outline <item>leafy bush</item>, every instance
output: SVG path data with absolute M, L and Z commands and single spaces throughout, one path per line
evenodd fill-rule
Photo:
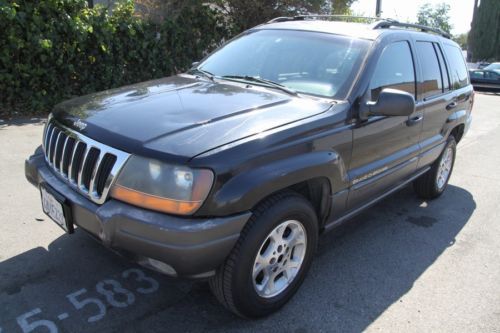
M 184 7 L 181 13 L 174 18 L 169 18 L 158 24 L 134 16 L 134 5 L 132 0 L 121 1 L 113 8 L 112 15 L 106 7 L 88 8 L 85 0 L 46 0 L 42 1 L 22 0 L 0 0 L 0 113 L 44 113 L 50 110 L 54 104 L 70 97 L 169 75 L 186 69 L 193 61 L 198 60 L 209 50 L 213 49 L 228 33 L 217 13 L 204 5 Z

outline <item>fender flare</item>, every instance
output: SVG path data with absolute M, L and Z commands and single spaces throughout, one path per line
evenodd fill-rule
M 228 180 L 221 188 L 211 195 L 211 201 L 207 207 L 203 207 L 203 211 L 215 212 L 219 215 L 227 215 L 250 210 L 262 200 L 272 194 L 299 183 L 316 178 L 325 178 L 329 180 L 331 192 L 336 193 L 348 186 L 348 177 L 344 162 L 338 153 L 331 151 L 315 151 L 289 157 L 274 162 L 249 169 Z

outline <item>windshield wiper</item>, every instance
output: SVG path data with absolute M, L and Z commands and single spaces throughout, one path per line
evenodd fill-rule
M 287 93 L 296 96 L 299 94 L 294 90 L 289 88 L 279 83 L 269 80 L 253 76 L 247 76 L 249 75 L 244 76 L 236 75 L 225 75 L 220 78 L 227 79 L 232 79 L 241 80 L 260 83 L 279 89 Z
M 203 76 L 204 76 L 212 81 L 214 81 L 214 79 L 215 75 L 208 71 L 202 70 L 204 69 L 197 68 L 193 68 L 188 71 L 191 73 L 196 74 L 200 74 Z

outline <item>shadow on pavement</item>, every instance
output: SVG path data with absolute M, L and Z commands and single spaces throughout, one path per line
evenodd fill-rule
M 32 125 L 39 125 L 41 126 L 45 124 L 46 118 L 44 117 L 32 117 L 28 118 L 24 117 L 19 117 L 21 118 L 9 119 L 4 119 L 0 118 L 0 130 L 5 129 L 8 127 L 16 126 L 21 127 L 19 126 Z
M 143 271 L 160 283 L 160 289 L 154 294 L 138 296 L 135 304 L 123 309 L 108 306 L 108 313 L 102 320 L 88 324 L 85 319 L 96 310 L 91 308 L 70 312 L 71 318 L 57 324 L 65 331 L 151 331 L 166 330 L 175 332 L 208 330 L 221 331 L 270 331 L 307 332 L 326 331 L 361 332 L 393 303 L 402 301 L 415 282 L 436 260 L 446 249 L 453 246 L 457 235 L 469 220 L 476 207 L 473 197 L 467 190 L 450 185 L 442 197 L 429 203 L 416 198 L 411 188 L 404 189 L 351 220 L 345 225 L 322 237 L 316 258 L 305 283 L 289 304 L 281 311 L 267 318 L 251 321 L 239 319 L 223 309 L 211 295 L 206 283 L 171 280 L 153 272 Z M 108 251 L 80 231 L 71 236 L 63 235 L 50 244 L 48 249 L 36 248 L 0 263 L 0 308 L 6 309 L 0 316 L 0 327 L 8 328 L 16 324 L 15 317 L 38 306 L 53 318 L 63 306 L 69 307 L 65 295 L 81 288 L 93 291 L 98 281 L 108 278 L 120 279 L 120 273 L 134 265 Z M 133 288 L 129 282 L 123 282 L 126 288 Z M 91 297 L 104 297 L 94 292 Z

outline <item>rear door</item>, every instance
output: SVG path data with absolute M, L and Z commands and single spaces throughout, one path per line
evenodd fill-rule
M 418 97 L 424 107 L 424 121 L 421 140 L 422 152 L 419 161 L 418 168 L 424 167 L 437 159 L 445 144 L 450 129 L 470 112 L 472 89 L 462 52 L 458 47 L 452 44 L 442 43 L 435 37 L 429 36 L 428 39 L 421 39 L 415 41 L 418 58 L 421 70 L 421 79 L 418 86 Z
M 422 124 L 420 110 L 417 106 L 416 112 L 409 117 L 403 116 L 371 116 L 366 121 L 359 123 L 353 131 L 353 150 L 349 174 L 351 181 L 351 187 L 348 200 L 348 207 L 352 210 L 372 200 L 408 177 L 415 172 L 419 151 L 419 138 Z M 369 79 L 369 87 L 363 102 L 370 101 L 377 101 L 379 93 L 385 88 L 390 88 L 405 91 L 415 96 L 416 92 L 414 57 L 412 49 L 408 40 L 400 38 L 395 40 L 387 41 L 387 44 L 379 46 L 379 53 L 373 55 L 378 59 L 374 64 L 373 71 Z
M 418 86 L 418 102 L 424 108 L 423 125 L 421 137 L 421 146 L 422 150 L 418 166 L 420 168 L 432 163 L 439 155 L 442 149 L 445 139 L 445 135 L 444 126 L 449 115 L 449 111 L 455 104 L 455 96 L 453 92 L 450 88 L 450 82 L 448 70 L 445 62 L 441 46 L 434 36 L 428 36 L 427 39 L 418 39 L 414 42 L 420 70 Z

